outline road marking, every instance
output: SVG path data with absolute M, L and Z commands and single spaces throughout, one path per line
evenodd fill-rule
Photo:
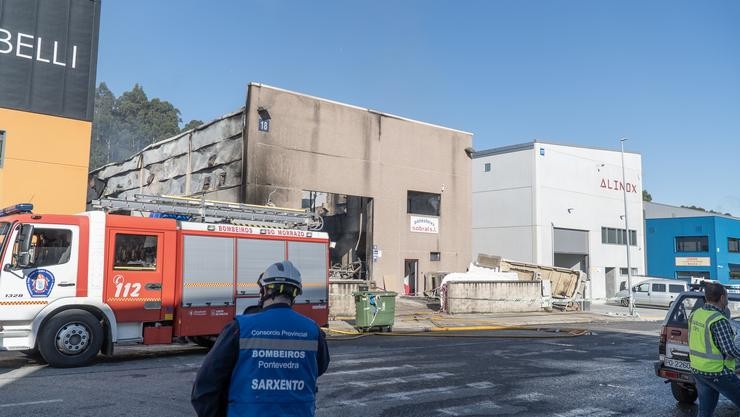
M 381 362 L 385 362 L 389 359 L 386 357 L 380 357 L 376 358 L 371 358 L 351 359 L 335 361 L 331 361 L 331 366 L 334 367 L 345 365 L 355 365 L 364 363 Z
M 61 399 L 54 399 L 52 400 L 47 400 L 30 402 L 16 403 L 4 404 L 0 404 L 0 408 L 4 408 L 18 406 L 25 406 L 32 405 L 45 404 L 63 402 L 63 400 Z
M 558 354 L 566 352 L 575 353 L 588 353 L 588 351 L 584 350 L 568 348 L 563 349 L 555 349 L 543 350 L 532 352 L 521 353 L 515 354 L 507 354 L 507 356 L 512 357 L 522 357 L 539 356 L 545 354 Z
M 533 392 L 531 393 L 521 394 L 514 397 L 514 398 L 518 400 L 522 400 L 530 402 L 538 401 L 547 398 L 552 398 L 552 396 L 543 394 L 538 392 Z
M 465 385 L 471 388 L 482 389 L 487 389 L 492 388 L 496 385 L 488 381 L 480 381 L 482 382 L 470 383 Z
M 603 386 L 612 388 L 616 388 L 625 389 L 625 387 L 617 385 L 609 384 L 600 383 L 599 386 Z
M 448 393 L 453 390 L 459 388 L 455 386 L 447 386 L 445 387 L 431 388 L 412 391 L 408 391 L 395 393 L 389 393 L 382 396 L 389 399 L 400 400 L 411 400 L 415 396 L 426 394 L 435 393 Z
M 451 394 L 456 391 L 470 389 L 470 388 L 479 389 L 486 389 L 496 386 L 492 383 L 487 381 L 483 381 L 460 386 L 447 386 L 409 391 L 390 393 L 378 396 L 373 395 L 368 397 L 360 398 L 349 400 L 336 401 L 332 406 L 326 407 L 339 406 L 366 406 L 370 403 L 377 404 L 379 399 L 387 401 L 406 401 L 411 400 L 415 397 L 424 397 L 428 394 Z
M 485 414 L 484 411 L 489 410 L 496 409 L 501 407 L 491 401 L 485 401 L 475 404 L 465 405 L 461 406 L 451 407 L 435 410 L 440 413 L 451 416 L 474 415 L 480 415 Z
M 572 344 L 553 342 L 542 342 L 545 344 L 558 346 L 567 347 L 574 347 L 576 346 Z
M 621 414 L 614 411 L 598 408 L 588 407 L 589 408 L 577 409 L 571 410 L 564 413 L 553 414 L 557 417 L 608 417 Z
M 14 382 L 27 376 L 46 366 L 44 365 L 38 365 L 36 366 L 29 366 L 13 370 L 3 374 L 0 374 L 0 388 L 4 387 L 4 386 Z
M 185 368 L 186 369 L 193 369 L 200 368 L 201 366 L 201 364 L 197 363 L 186 363 L 182 364 L 175 364 L 171 366 L 174 368 L 181 369 Z
M 401 366 L 387 367 L 367 368 L 355 370 L 339 371 L 333 372 L 329 372 L 325 374 L 326 376 L 343 375 L 351 375 L 365 373 L 382 372 L 399 370 L 404 369 L 416 368 L 415 366 L 409 365 L 403 365 Z
M 363 407 L 367 406 L 367 403 L 357 400 L 343 400 L 345 401 L 340 401 L 337 403 L 346 406 Z
M 454 376 L 455 374 L 447 372 L 439 372 L 435 373 L 426 373 L 401 377 L 389 378 L 377 381 L 355 381 L 349 382 L 349 384 L 365 388 L 376 387 L 386 385 L 390 385 L 402 383 L 443 379 L 447 377 Z
M 389 355 L 396 352 L 407 352 L 416 350 L 420 350 L 426 352 L 430 349 L 428 344 L 417 346 L 408 346 L 400 348 L 383 348 L 381 353 Z M 332 359 L 343 357 L 356 357 L 359 355 L 374 355 L 379 353 L 378 349 L 369 348 L 369 349 L 354 351 L 351 353 L 344 353 L 332 354 Z M 439 347 L 444 349 L 460 347 L 467 347 L 479 345 L 490 345 L 490 340 L 480 340 L 482 341 L 470 342 L 466 342 L 446 344 Z M 432 338 L 436 336 L 430 334 L 429 338 Z

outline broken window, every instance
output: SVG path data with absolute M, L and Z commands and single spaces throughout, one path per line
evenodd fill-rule
M 408 191 L 407 198 L 407 213 L 412 214 L 439 216 L 440 214 L 441 198 L 440 194 L 412 191 Z
M 373 200 L 367 197 L 312 191 L 303 191 L 302 198 L 302 207 L 320 215 L 323 219 L 324 223 L 323 231 L 327 233 L 331 242 L 330 247 L 330 278 L 335 279 L 366 279 L 370 276 L 373 257 L 372 225 L 373 221 Z

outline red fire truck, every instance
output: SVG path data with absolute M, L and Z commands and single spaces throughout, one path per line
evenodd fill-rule
M 309 213 L 297 210 L 172 198 L 137 196 L 136 200 L 101 200 L 96 202 L 102 210 L 73 215 L 32 214 L 30 204 L 20 204 L 0 211 L 0 350 L 17 350 L 40 355 L 53 367 L 71 367 L 86 364 L 100 352 L 111 356 L 115 345 L 123 343 L 168 344 L 178 337 L 187 337 L 197 344 L 209 345 L 227 322 L 258 302 L 257 276 L 272 262 L 290 259 L 302 273 L 304 293 L 296 300 L 294 309 L 324 326 L 328 321 L 328 283 L 329 239 L 327 234 L 309 229 L 321 224 Z M 116 210 L 125 210 L 129 215 L 110 214 Z

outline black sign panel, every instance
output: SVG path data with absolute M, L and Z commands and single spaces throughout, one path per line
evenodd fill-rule
M 0 0 L 0 107 L 9 108 L 85 120 L 92 120 L 100 9 L 100 2 L 96 0 Z

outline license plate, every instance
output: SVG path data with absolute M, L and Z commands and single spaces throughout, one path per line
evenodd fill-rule
M 664 363 L 666 367 L 670 367 L 676 369 L 684 370 L 686 371 L 690 371 L 690 362 L 671 359 L 665 359 Z

